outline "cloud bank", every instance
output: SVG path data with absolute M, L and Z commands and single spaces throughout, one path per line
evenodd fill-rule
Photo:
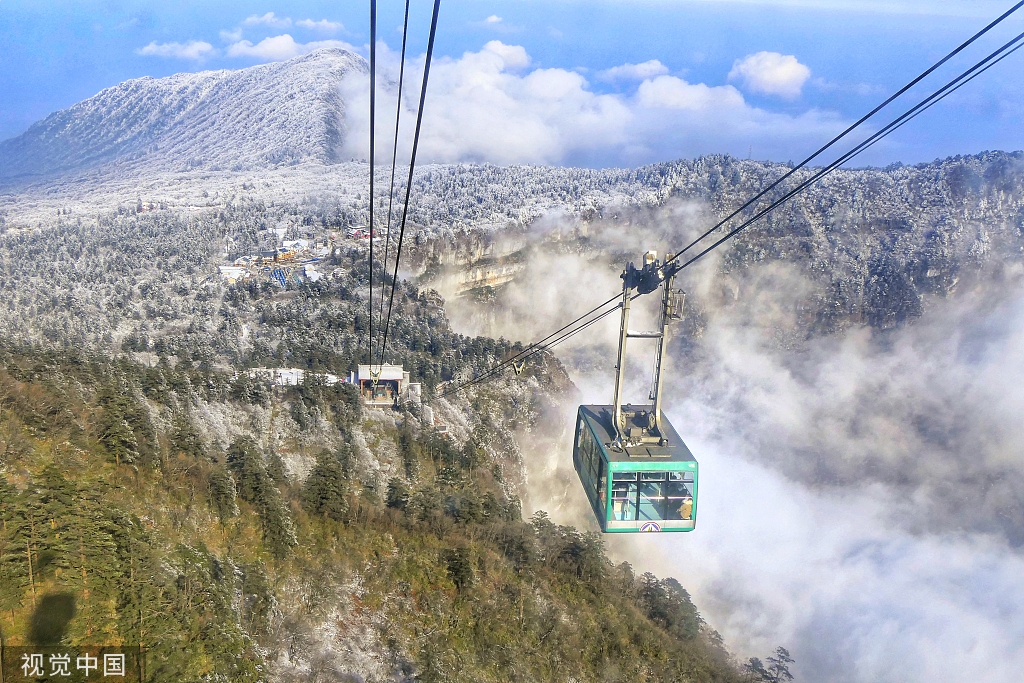
M 161 43 L 152 42 L 136 51 L 141 55 L 196 60 L 201 60 L 216 53 L 211 44 L 204 41 L 197 41 L 193 40 L 183 44 L 175 42 Z
M 657 59 L 653 59 L 646 62 L 635 64 L 628 63 L 599 72 L 598 77 L 606 81 L 635 80 L 642 80 L 668 73 L 668 68 Z
M 656 60 L 638 64 L 627 64 L 603 72 L 606 78 L 641 80 L 635 91 L 622 94 L 601 94 L 578 72 L 557 68 L 533 68 L 526 49 L 494 40 L 477 52 L 467 52 L 459 58 L 441 58 L 432 65 L 421 142 L 421 159 L 425 162 L 477 162 L 619 166 L 726 151 L 745 158 L 750 152 L 763 157 L 799 154 L 840 130 L 842 122 L 834 114 L 812 110 L 797 116 L 775 113 L 750 105 L 734 86 L 693 83 L 664 73 L 666 67 Z M 364 159 L 367 154 L 367 87 L 365 78 L 354 77 L 343 85 L 349 129 L 345 155 Z M 411 121 L 419 95 L 419 77 L 411 77 L 402 102 Z M 393 116 L 394 93 L 377 93 L 380 116 Z M 389 146 L 387 125 L 379 125 L 379 145 Z M 393 53 L 379 49 L 380 61 L 386 66 Z M 412 125 L 403 127 L 403 135 L 411 136 Z M 402 144 L 411 144 L 410 136 Z
M 314 21 L 310 19 L 295 21 L 295 25 L 306 29 L 328 33 L 334 33 L 344 29 L 343 23 L 338 22 L 333 22 L 326 19 L 322 19 L 318 21 Z
M 172 42 L 162 43 L 153 42 L 135 51 L 139 55 L 187 59 L 201 61 L 207 58 L 221 55 L 233 58 L 246 58 L 261 61 L 282 61 L 323 48 L 336 47 L 356 51 L 352 45 L 338 40 L 322 40 L 303 43 L 297 41 L 288 33 L 263 38 L 257 43 L 242 38 L 246 29 L 266 27 L 274 29 L 282 29 L 294 26 L 305 30 L 323 34 L 332 34 L 344 30 L 342 23 L 323 19 L 319 20 L 305 19 L 294 21 L 289 17 L 278 17 L 273 11 L 260 15 L 251 15 L 232 29 L 219 30 L 220 39 L 229 44 L 222 52 L 207 42 L 199 40 L 191 40 L 185 43 Z
M 354 51 L 354 47 L 342 41 L 334 40 L 313 41 L 306 43 L 298 43 L 289 33 L 266 38 L 255 44 L 248 40 L 241 40 L 230 45 L 226 51 L 228 57 L 237 57 L 251 58 L 262 61 L 281 61 L 311 52 L 317 49 L 337 47 Z
M 268 12 L 262 16 L 256 15 L 249 16 L 242 23 L 243 26 L 252 26 L 265 25 L 274 28 L 289 28 L 292 24 L 292 20 L 287 17 L 277 17 L 274 12 Z

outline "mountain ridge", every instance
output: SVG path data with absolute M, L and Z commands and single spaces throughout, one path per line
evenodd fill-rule
M 181 73 L 163 78 L 142 77 L 123 82 L 37 122 L 19 136 L 0 142 L 0 183 L 18 183 L 112 166 L 150 170 L 177 171 L 199 168 L 234 170 L 271 167 L 313 160 L 323 163 L 336 163 L 345 134 L 345 106 L 337 87 L 349 73 L 366 71 L 364 58 L 341 48 L 327 48 L 283 62 L 270 63 L 241 69 Z

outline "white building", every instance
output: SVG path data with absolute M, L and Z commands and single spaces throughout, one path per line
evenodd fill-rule
M 221 265 L 218 266 L 221 276 L 230 283 L 233 283 L 244 278 L 248 277 L 248 271 L 246 267 L 237 265 Z
M 311 282 L 316 282 L 324 276 L 324 274 L 317 271 L 313 264 L 305 264 L 303 267 L 303 272 L 305 277 Z
M 248 371 L 250 377 L 263 379 L 278 386 L 297 386 L 303 383 L 307 371 L 296 368 L 261 368 L 253 368 Z M 327 386 L 331 386 L 343 380 L 331 373 L 309 373 L 312 377 L 321 378 Z

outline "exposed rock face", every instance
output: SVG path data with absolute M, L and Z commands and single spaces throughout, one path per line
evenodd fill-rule
M 158 79 L 146 77 L 123 82 L 67 109 L 52 114 L 17 137 L 0 143 L 0 182 L 76 173 L 114 163 L 123 166 L 176 171 L 197 168 L 233 170 L 270 167 L 308 161 L 334 163 L 344 137 L 344 104 L 337 88 L 344 75 L 366 70 L 363 58 L 342 49 L 324 49 L 286 62 L 266 64 L 243 69 L 185 73 Z

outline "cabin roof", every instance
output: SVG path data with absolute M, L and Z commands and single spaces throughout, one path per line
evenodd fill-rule
M 403 381 L 404 377 L 404 370 L 402 365 L 396 365 L 385 364 L 380 366 L 374 366 L 381 371 L 377 381 Z M 370 365 L 358 365 L 358 381 L 371 381 Z
M 663 447 L 652 444 L 648 444 L 631 447 L 619 452 L 605 446 L 614 440 L 612 425 L 612 405 L 581 405 L 580 412 L 592 427 L 610 462 L 637 463 L 696 462 L 695 458 L 662 411 L 661 424 L 669 445 Z

